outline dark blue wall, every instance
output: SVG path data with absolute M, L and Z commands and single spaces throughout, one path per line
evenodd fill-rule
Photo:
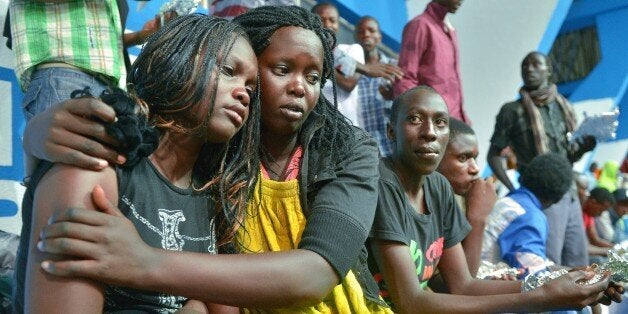
M 563 87 L 570 89 L 570 100 L 574 102 L 591 99 L 611 98 L 620 110 L 619 125 L 617 136 L 618 140 L 628 138 L 628 98 L 626 91 L 628 87 L 628 37 L 626 32 L 628 28 L 628 0 L 599 1 L 595 0 L 581 0 L 574 1 L 560 31 L 562 33 L 568 32 L 586 27 L 596 26 L 601 54 L 601 59 L 597 66 L 582 80 Z
M 383 43 L 392 49 L 398 52 L 400 47 L 401 39 L 403 28 L 408 19 L 406 4 L 404 0 L 335 0 L 331 1 L 316 1 L 319 2 L 327 2 L 334 3 L 337 7 L 341 16 L 348 21 L 355 25 L 362 16 L 369 15 L 375 17 L 379 22 L 381 31 L 383 35 Z

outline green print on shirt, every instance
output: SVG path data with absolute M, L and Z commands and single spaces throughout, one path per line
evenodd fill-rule
M 422 250 L 418 247 L 417 243 L 413 240 L 412 239 L 409 247 L 411 255 L 416 266 L 416 272 L 417 276 L 420 276 L 423 266 L 423 254 Z M 426 289 L 428 283 L 427 279 L 426 281 L 420 281 L 420 288 L 424 290 Z

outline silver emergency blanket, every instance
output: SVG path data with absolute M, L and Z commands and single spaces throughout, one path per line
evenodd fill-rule
M 176 12 L 178 16 L 180 16 L 192 13 L 198 6 L 202 0 L 171 0 L 164 3 L 160 8 L 159 13 L 161 21 L 161 26 L 165 25 L 165 14 L 168 12 Z
M 588 116 L 585 115 L 584 119 L 577 129 L 568 135 L 570 142 L 572 142 L 581 137 L 587 135 L 593 135 L 598 143 L 602 142 L 611 141 L 616 138 L 616 132 L 618 125 L 619 110 L 615 109 L 614 111 L 606 112 Z
M 500 262 L 496 264 L 491 263 L 487 261 L 482 261 L 477 273 L 476 278 L 481 279 L 496 279 L 500 278 L 504 276 L 511 276 L 515 277 L 519 274 L 519 270 L 517 268 L 511 267 L 504 262 Z
M 601 264 L 594 264 L 588 267 L 588 270 L 591 270 L 595 272 L 594 276 L 588 280 L 579 282 L 578 283 L 583 285 L 592 284 L 599 282 L 607 271 L 610 273 L 610 279 L 615 282 L 619 282 L 628 283 L 628 240 L 616 245 L 612 249 L 607 252 L 608 260 Z M 567 273 L 567 270 L 563 269 L 556 271 L 548 271 L 529 275 L 523 280 L 522 289 L 523 292 L 535 289 Z

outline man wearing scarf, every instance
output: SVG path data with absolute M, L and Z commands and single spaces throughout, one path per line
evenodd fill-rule
M 551 152 L 566 156 L 571 163 L 580 159 L 582 155 L 595 147 L 595 138 L 588 135 L 569 144 L 567 133 L 573 131 L 577 125 L 575 114 L 572 107 L 565 97 L 558 93 L 556 85 L 550 82 L 552 68 L 547 57 L 540 52 L 531 52 L 522 60 L 521 71 L 524 85 L 520 90 L 520 99 L 504 104 L 498 114 L 487 158 L 488 163 L 496 176 L 510 191 L 514 190 L 512 183 L 507 176 L 499 152 L 508 145 L 517 156 L 517 166 L 520 173 L 535 156 Z M 584 232 L 580 206 L 574 189 L 568 191 L 561 201 L 545 210 L 550 228 L 547 246 L 547 256 L 556 264 L 568 266 L 579 266 L 588 265 L 587 242 Z

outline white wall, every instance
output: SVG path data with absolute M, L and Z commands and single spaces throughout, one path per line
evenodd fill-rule
M 558 1 L 554 0 L 477 0 L 475 1 L 464 1 L 461 7 L 455 15 L 449 14 L 449 19 L 457 30 L 460 47 L 462 78 L 465 106 L 479 140 L 480 152 L 479 162 L 482 170 L 486 164 L 486 154 L 497 114 L 501 105 L 516 98 L 521 83 L 520 62 L 529 51 L 536 50 L 539 44 Z M 429 0 L 407 0 L 409 19 L 422 13 Z
M 18 114 L 21 116 L 21 112 L 13 112 L 21 106 L 13 106 L 12 87 L 9 82 L 0 80 L 0 166 L 5 167 L 11 167 L 18 163 L 23 163 L 21 158 L 17 160 L 14 157 L 14 149 L 20 149 L 20 147 L 15 147 L 12 142 L 14 136 L 20 136 L 19 131 L 19 126 L 13 125 L 13 115 Z M 25 189 L 19 182 L 10 178 L 1 177 L 0 180 L 0 207 L 9 205 L 8 202 L 16 204 L 19 209 Z M 8 70 L 15 68 L 15 57 L 13 52 L 6 47 L 6 39 L 0 35 L 0 69 Z M 21 211 L 18 210 L 16 215 L 4 217 L 0 217 L 0 230 L 9 232 L 19 234 L 21 227 Z M 0 0 L 0 34 L 3 27 L 8 5 L 8 0 Z M 7 210 L 7 208 L 0 208 L 0 209 Z

